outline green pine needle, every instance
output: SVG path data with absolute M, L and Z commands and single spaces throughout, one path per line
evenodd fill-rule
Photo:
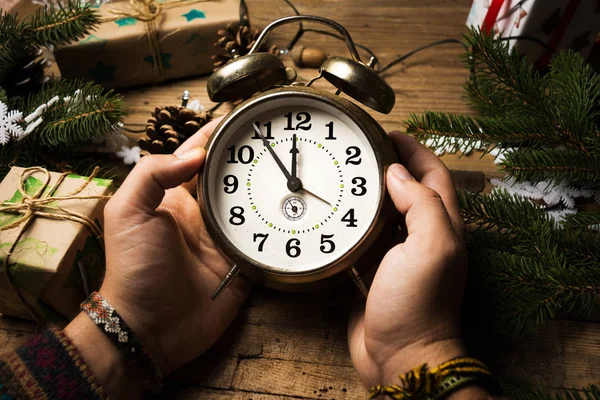
M 40 46 L 58 45 L 67 44 L 83 38 L 100 23 L 100 14 L 95 10 L 89 4 L 71 0 L 67 5 L 53 8 L 40 8 L 32 15 L 27 17 L 24 21 L 25 25 L 33 43 Z
M 510 399 L 519 400 L 600 400 L 600 386 L 594 385 L 590 385 L 586 387 L 578 389 L 574 388 L 568 389 L 556 389 L 550 388 L 538 381 L 525 378 L 521 378 L 511 382 L 502 382 L 502 387 L 505 393 Z
M 575 187 L 596 188 L 600 186 L 600 157 L 579 152 L 575 150 L 554 150 L 520 149 L 519 151 L 507 152 L 501 164 L 501 169 L 510 176 L 515 178 L 517 182 L 528 181 L 548 181 L 558 184 L 565 181 Z

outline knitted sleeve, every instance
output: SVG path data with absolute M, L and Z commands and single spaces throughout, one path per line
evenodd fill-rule
M 15 351 L 0 355 L 0 399 L 4 400 L 23 399 L 108 399 L 101 385 L 97 382 L 72 344 L 66 336 L 60 329 L 53 327 L 35 336 Z

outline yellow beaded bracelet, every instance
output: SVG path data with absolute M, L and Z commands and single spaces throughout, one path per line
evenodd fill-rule
M 378 396 L 384 395 L 396 400 L 418 399 L 429 400 L 437 400 L 442 399 L 459 389 L 469 385 L 478 384 L 488 388 L 493 384 L 492 376 L 488 368 L 479 360 L 468 357 L 457 357 L 442 364 L 430 371 L 426 363 L 400 376 L 401 385 L 377 386 L 371 388 L 369 400 Z

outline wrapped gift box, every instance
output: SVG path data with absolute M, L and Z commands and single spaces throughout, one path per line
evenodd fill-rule
M 7 212 L 0 210 L 0 242 L 0 313 L 15 316 L 32 319 L 32 315 L 23 304 L 23 299 L 30 305 L 38 319 L 53 322 L 58 322 L 71 319 L 78 313 L 80 302 L 84 300 L 89 292 L 98 289 L 103 277 L 105 265 L 103 247 L 97 237 L 82 223 L 39 216 L 35 216 L 23 232 L 8 260 L 8 269 L 13 285 L 9 281 L 4 267 L 9 250 L 23 228 L 25 221 L 11 227 L 23 215 L 13 212 Z M 48 204 L 84 215 L 101 225 L 105 199 L 70 199 L 54 201 Z M 0 184 L 0 197 L 3 201 L 3 205 L 22 205 L 23 195 L 18 188 L 25 168 L 13 167 Z M 69 175 L 59 185 L 51 197 L 65 196 L 81 186 L 87 178 L 76 175 Z M 78 196 L 107 195 L 110 190 L 111 180 L 94 178 Z M 43 172 L 34 172 L 22 182 L 25 192 L 32 195 L 41 188 L 46 178 Z M 61 174 L 50 172 L 50 182 L 42 197 L 49 194 Z M 20 300 L 14 286 L 24 298 Z
M 584 0 L 474 0 L 467 21 L 468 26 L 480 27 L 489 32 L 503 37 L 526 36 L 536 39 L 547 45 L 549 49 L 532 40 L 518 39 L 509 41 L 510 47 L 516 46 L 518 51 L 528 56 L 540 70 L 546 69 L 553 53 L 560 49 L 571 49 L 579 53 L 592 64 L 596 70 L 600 70 L 600 2 Z
M 212 45 L 218 40 L 217 32 L 231 22 L 239 22 L 239 0 L 210 0 L 204 1 L 164 0 L 158 2 L 161 8 L 156 18 L 146 21 L 140 20 L 128 15 L 135 15 L 136 10 L 128 1 L 112 2 L 101 5 L 98 9 L 104 21 L 92 34 L 76 43 L 57 47 L 54 52 L 62 76 L 69 78 L 81 78 L 94 81 L 110 88 L 135 86 L 212 72 L 213 62 L 210 57 L 220 51 Z

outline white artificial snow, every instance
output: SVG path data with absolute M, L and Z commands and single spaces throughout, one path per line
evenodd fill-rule
M 122 158 L 124 163 L 128 165 L 135 164 L 139 163 L 141 149 L 137 146 L 131 147 L 125 146 L 121 146 L 121 150 L 115 153 L 119 158 Z
M 4 145 L 8 143 L 11 138 L 17 138 L 21 137 L 24 133 L 23 128 L 18 124 L 22 118 L 22 112 L 17 110 L 8 111 L 8 106 L 4 103 L 0 101 L 0 144 Z
M 202 105 L 198 99 L 194 99 L 187 104 L 186 108 L 187 108 L 194 111 L 198 113 L 203 111 L 205 110 L 205 106 Z

